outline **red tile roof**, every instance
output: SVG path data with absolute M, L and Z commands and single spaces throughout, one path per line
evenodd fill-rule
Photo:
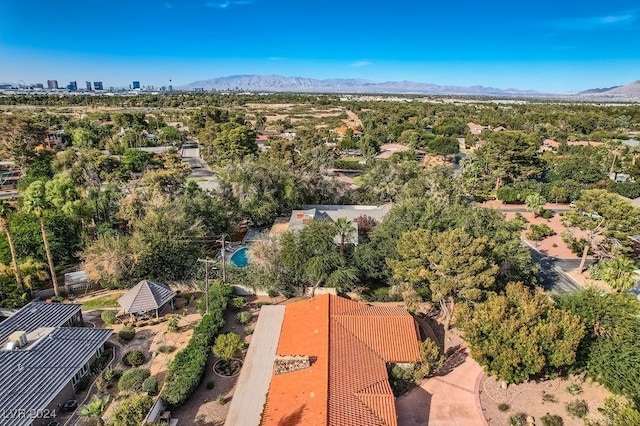
M 388 381 L 387 362 L 415 362 L 419 360 L 419 335 L 416 323 L 404 309 L 370 306 L 332 295 L 323 295 L 290 304 L 286 309 L 277 351 L 277 355 L 308 355 L 314 359 L 311 367 L 293 372 L 273 375 L 263 415 L 262 425 L 285 425 L 289 424 L 354 426 L 397 425 L 394 397 Z

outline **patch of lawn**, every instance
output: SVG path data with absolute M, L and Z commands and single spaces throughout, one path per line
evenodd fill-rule
M 83 302 L 82 310 L 86 311 L 91 310 L 105 308 L 113 308 L 119 306 L 117 301 L 123 294 L 117 294 L 115 295 L 109 295 L 100 297 Z

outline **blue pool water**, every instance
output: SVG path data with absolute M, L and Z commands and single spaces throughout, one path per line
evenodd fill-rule
M 245 267 L 248 265 L 248 261 L 247 254 L 248 248 L 246 247 L 242 247 L 244 248 L 239 249 L 235 252 L 232 255 L 229 260 L 233 264 L 238 267 Z

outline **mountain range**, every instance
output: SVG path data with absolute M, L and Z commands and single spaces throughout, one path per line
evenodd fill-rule
M 390 81 L 379 83 L 370 80 L 360 79 L 318 79 L 298 77 L 288 77 L 276 75 L 236 75 L 192 82 L 177 89 L 192 90 L 198 88 L 206 90 L 229 91 L 274 92 L 336 93 L 398 94 L 436 94 L 481 95 L 537 96 L 542 93 L 530 90 L 500 89 L 491 87 L 477 86 L 464 87 L 460 86 L 443 86 L 434 84 L 409 81 Z

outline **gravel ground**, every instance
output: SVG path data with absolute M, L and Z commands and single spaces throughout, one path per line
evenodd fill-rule
M 605 398 L 611 395 L 603 386 L 588 380 L 581 384 L 582 392 L 578 395 L 571 395 L 567 390 L 567 386 L 572 383 L 580 383 L 580 380 L 564 379 L 558 379 L 537 383 L 526 383 L 518 386 L 510 385 L 507 390 L 486 391 L 500 385 L 493 379 L 485 377 L 481 383 L 480 392 L 480 401 L 486 418 L 490 426 L 502 426 L 509 425 L 509 416 L 518 413 L 523 413 L 534 418 L 537 425 L 542 425 L 540 418 L 546 414 L 559 415 L 564 420 L 564 426 L 583 426 L 585 420 L 571 417 L 566 409 L 566 404 L 576 400 L 585 400 L 589 408 L 587 419 L 600 419 L 597 408 L 602 406 Z M 509 409 L 505 412 L 498 411 L 498 405 L 502 402 L 508 403 Z M 543 401 L 543 393 L 551 396 L 555 402 Z M 491 396 L 499 400 L 494 400 Z

